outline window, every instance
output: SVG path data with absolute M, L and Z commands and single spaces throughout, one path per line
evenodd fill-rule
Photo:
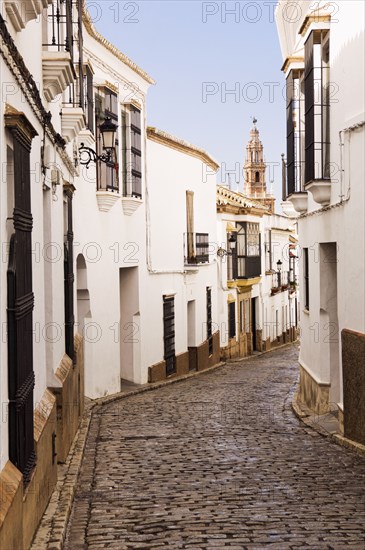
M 123 180 L 123 195 L 142 198 L 142 128 L 141 111 L 133 105 L 125 105 L 122 112 L 122 160 L 123 164 L 122 168 Z
M 118 124 L 118 112 L 117 108 L 118 102 L 118 96 L 112 91 L 105 87 L 101 87 L 98 94 L 95 95 L 95 127 L 96 149 L 97 154 L 100 155 L 104 152 L 101 133 L 99 127 L 104 121 L 106 117 L 110 117 L 115 124 Z M 96 162 L 97 172 L 97 190 L 104 189 L 114 192 L 119 192 L 118 165 L 118 153 L 116 147 L 112 154 L 110 162 L 106 163 L 99 161 Z
M 208 351 L 210 357 L 213 353 L 213 346 L 212 325 L 212 295 L 211 288 L 207 287 L 206 290 L 206 296 L 207 318 L 207 329 Z
M 209 234 L 203 233 L 196 233 L 196 255 L 197 263 L 208 263 L 209 261 Z
M 258 171 L 256 171 L 255 176 L 255 183 L 259 183 L 260 181 L 260 175 Z
M 73 194 L 71 190 L 66 190 L 64 194 L 64 231 L 65 235 L 64 250 L 64 303 L 65 325 L 65 350 L 68 356 L 74 361 L 74 281 L 73 258 L 73 225 L 72 202 Z
M 174 297 L 168 296 L 163 296 L 163 312 L 164 334 L 164 359 L 166 363 L 166 374 L 168 375 L 172 374 L 176 372 L 175 338 L 175 324 L 174 301 Z
M 304 297 L 304 304 L 305 308 L 309 310 L 309 265 L 308 248 L 304 248 L 303 251 L 303 263 L 304 285 L 304 290 L 305 288 Z
M 300 70 L 291 70 L 287 78 L 286 85 L 287 111 L 287 194 L 290 195 L 296 192 L 300 192 L 304 190 L 304 167 L 305 145 L 304 139 L 305 133 L 304 100 L 304 72 Z
M 330 179 L 329 133 L 329 30 L 312 31 L 305 44 L 305 71 L 304 75 L 305 89 L 305 182 L 308 183 L 315 179 Z
M 72 0 L 53 0 L 48 10 L 47 16 L 46 41 L 43 45 L 51 51 L 67 52 L 69 53 L 73 62 L 74 52 L 73 23 L 72 20 Z M 82 12 L 79 12 L 81 18 Z
M 236 319 L 235 306 L 235 302 L 233 302 L 228 304 L 228 316 L 229 334 L 229 338 L 234 338 L 236 335 Z
M 13 188 L 8 198 L 12 211 L 8 212 L 11 229 L 6 277 L 7 293 L 7 302 L 3 299 L 3 307 L 7 306 L 7 366 L 9 407 L 8 413 L 9 417 L 8 429 L 9 460 L 23 473 L 23 481 L 25 485 L 29 483 L 36 460 L 36 449 L 34 445 L 34 391 L 35 377 L 33 365 L 33 312 L 34 308 L 32 248 L 32 234 L 33 220 L 31 206 L 31 176 L 30 155 L 32 140 L 37 134 L 25 116 L 16 114 L 12 115 L 4 114 L 4 121 L 12 147 L 7 150 L 7 156 L 11 163 L 11 181 L 7 182 Z
M 233 274 L 235 274 L 235 268 L 236 270 L 237 278 L 247 278 L 261 276 L 261 253 L 259 225 L 258 223 L 242 222 L 237 225 L 238 228 L 236 249 L 232 259 L 234 265 L 236 261 L 237 267 L 233 267 Z
M 110 117 L 113 119 L 117 120 L 118 118 L 118 101 L 117 94 L 107 88 L 105 88 L 105 94 L 104 107 L 105 115 Z
M 270 229 L 266 231 L 265 254 L 265 270 L 268 271 L 272 271 L 272 230 Z
M 84 90 L 83 95 L 85 103 L 83 106 L 86 117 L 86 125 L 89 130 L 94 134 L 94 101 L 93 78 L 93 73 L 90 67 L 87 65 L 84 70 Z

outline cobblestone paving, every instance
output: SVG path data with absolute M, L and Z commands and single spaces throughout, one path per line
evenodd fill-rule
M 101 408 L 93 417 L 66 542 L 66 550 L 111 548 L 118 549 L 245 549 L 330 548 L 339 550 L 349 547 L 365 550 L 365 459 L 331 442 L 301 423 L 291 411 L 290 404 L 297 376 L 297 347 L 290 347 L 239 363 L 235 363 L 177 384 L 137 395 Z

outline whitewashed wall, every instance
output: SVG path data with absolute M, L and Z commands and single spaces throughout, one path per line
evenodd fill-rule
M 365 326 L 363 270 L 365 265 L 364 246 L 364 205 L 365 201 L 364 186 L 365 113 L 363 53 L 365 49 L 364 34 L 365 3 L 356 1 L 338 1 L 326 10 L 333 15 L 331 23 L 326 26 L 330 28 L 330 80 L 332 88 L 330 108 L 330 155 L 333 168 L 331 183 L 331 208 L 314 214 L 320 207 L 309 194 L 308 215 L 301 217 L 298 222 L 300 247 L 309 249 L 310 303 L 309 312 L 304 311 L 304 302 L 301 308 L 301 336 L 300 363 L 318 382 L 331 384 L 330 401 L 338 403 L 342 402 L 341 340 L 339 335 L 344 327 L 364 333 Z M 306 2 L 298 2 L 303 12 L 301 20 L 289 22 L 279 16 L 286 2 L 280 1 L 277 10 L 277 26 L 284 59 L 289 56 L 303 54 L 303 46 L 306 36 L 300 37 L 298 32 L 311 4 Z M 326 267 L 321 260 L 321 244 L 333 243 L 337 250 L 337 259 L 336 263 L 337 279 L 329 280 L 329 285 L 337 299 L 337 309 L 338 319 L 333 326 L 328 326 L 328 318 L 324 313 L 322 281 L 327 277 Z M 304 282 L 302 269 L 301 288 Z M 318 2 L 323 7 L 327 2 Z

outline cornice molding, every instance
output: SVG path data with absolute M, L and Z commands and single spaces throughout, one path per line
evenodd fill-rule
M 311 13 L 310 15 L 306 16 L 299 30 L 299 33 L 303 38 L 312 23 L 321 23 L 325 22 L 327 23 L 331 21 L 331 17 L 330 14 L 322 14 L 322 15 L 317 12 L 318 13 Z
M 114 77 L 116 82 L 118 83 L 120 82 L 126 85 L 125 90 L 130 89 L 136 97 L 138 99 L 130 99 L 129 101 L 125 101 L 121 100 L 121 103 L 132 103 L 134 102 L 144 105 L 145 101 L 145 95 L 141 90 L 137 90 L 135 86 L 131 86 L 131 82 L 126 79 L 122 74 L 118 72 L 108 64 L 100 59 L 96 54 L 84 46 L 84 55 L 91 59 L 94 64 L 100 68 L 108 72 L 109 75 Z M 105 80 L 96 86 L 105 86 L 109 87 Z M 113 85 L 118 93 L 118 85 Z M 131 93 L 128 95 L 132 95 Z
M 90 15 L 86 7 L 85 0 L 83 0 L 83 21 L 86 30 L 90 36 L 112 53 L 115 57 L 121 61 L 129 67 L 146 81 L 150 84 L 155 84 L 154 79 L 150 76 L 135 63 L 98 32 L 94 26 Z
M 262 217 L 265 213 L 269 213 L 269 208 L 256 201 L 250 199 L 241 193 L 235 192 L 223 186 L 217 186 L 216 194 L 217 212 L 223 212 L 243 215 L 244 214 L 250 214 Z
M 169 134 L 154 127 L 147 127 L 147 138 L 151 140 L 171 148 L 189 155 L 200 159 L 204 163 L 214 170 L 218 172 L 219 166 L 218 162 L 213 159 L 206 151 L 195 146 L 183 140 Z
M 8 104 L 5 104 L 5 110 L 4 119 L 6 128 L 10 129 L 25 146 L 29 151 L 31 148 L 31 144 L 34 137 L 38 136 L 38 133 L 23 112 L 20 112 Z
M 290 56 L 286 58 L 281 68 L 282 73 L 283 72 L 285 72 L 288 70 L 289 66 L 295 63 L 302 65 L 304 70 L 304 57 L 302 56 L 298 57 L 294 56 Z M 296 67 L 294 67 L 298 69 L 300 68 Z

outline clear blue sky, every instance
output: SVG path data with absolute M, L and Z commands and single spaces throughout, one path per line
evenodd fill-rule
M 236 162 L 242 167 L 252 116 L 256 116 L 265 151 L 266 162 L 280 163 L 280 155 L 285 149 L 285 118 L 284 79 L 281 70 L 282 60 L 273 14 L 276 1 L 236 2 L 203 2 L 196 0 L 172 1 L 168 0 L 118 1 L 101 0 L 88 2 L 90 13 L 98 30 L 156 80 L 156 85 L 151 87 L 148 96 L 148 123 L 205 149 L 218 161 L 226 164 L 228 170 L 235 170 Z M 277 198 L 277 211 L 281 197 L 281 168 L 274 168 L 274 192 Z M 239 95 L 223 93 L 236 88 Z M 272 177 L 267 171 L 267 181 Z M 232 175 L 232 183 L 237 179 Z M 229 10 L 236 10 L 230 15 Z

